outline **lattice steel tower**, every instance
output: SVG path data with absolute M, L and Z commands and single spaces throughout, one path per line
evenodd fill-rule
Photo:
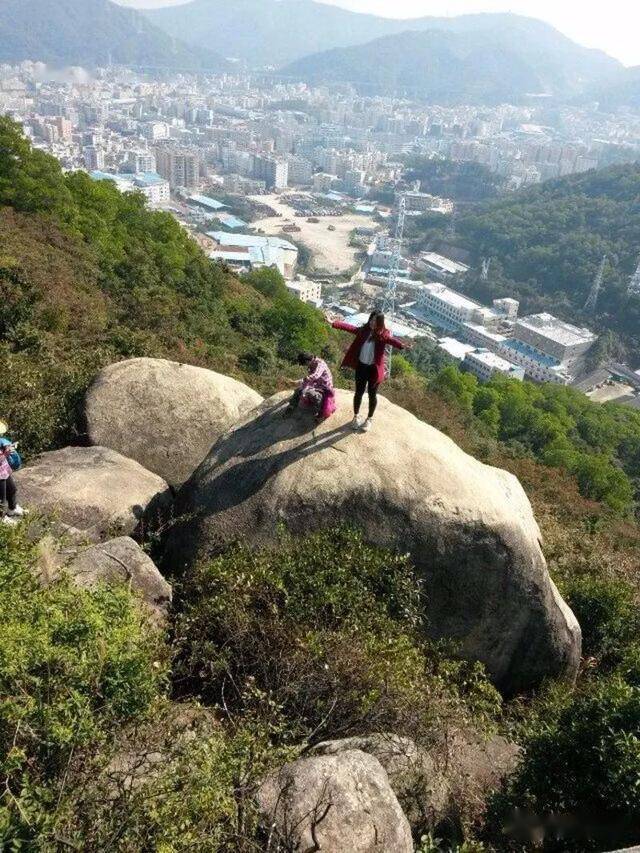
M 640 260 L 639 260 L 637 268 L 635 272 L 629 281 L 628 292 L 629 295 L 636 295 L 640 296 Z
M 387 284 L 385 290 L 382 303 L 382 310 L 386 317 L 389 325 L 395 316 L 396 308 L 396 296 L 398 275 L 402 258 L 403 237 L 406 211 L 406 198 L 402 193 L 398 198 L 398 210 L 395 233 L 393 241 Z M 386 375 L 390 376 L 391 358 L 391 347 L 388 346 L 386 356 Z
M 607 261 L 607 255 L 605 254 L 602 258 L 598 271 L 587 300 L 583 310 L 593 312 L 595 310 L 600 292 L 601 292 L 605 269 Z

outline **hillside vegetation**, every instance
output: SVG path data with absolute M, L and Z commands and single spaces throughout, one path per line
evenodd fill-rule
M 17 63 L 27 60 L 46 63 L 55 66 L 81 65 L 90 68 L 115 64 L 191 70 L 204 69 L 223 73 L 227 66 L 225 61 L 206 47 L 194 49 L 153 25 L 137 11 L 107 0 L 3 0 L 0 18 L 0 62 Z
M 524 312 L 550 310 L 572 322 L 595 324 L 601 330 L 612 330 L 622 339 L 631 358 L 640 364 L 640 295 L 629 297 L 627 285 L 640 257 L 640 164 L 633 164 L 603 169 L 548 182 L 497 201 L 489 202 L 461 217 L 456 224 L 460 243 L 471 251 L 476 265 L 484 258 L 492 258 L 491 275 L 486 283 L 470 275 L 465 288 L 481 299 L 509 295 L 521 299 Z M 604 253 L 609 258 L 595 315 L 584 312 L 584 306 Z
M 639 532 L 627 501 L 588 491 L 567 462 L 541 464 L 549 445 L 559 440 L 562 452 L 599 459 L 608 477 L 634 477 L 624 450 L 636 427 L 617 412 L 555 389 L 497 383 L 480 387 L 416 347 L 416 369 L 400 357 L 384 394 L 444 431 L 472 455 L 516 473 L 528 492 L 542 527 L 550 571 L 583 626 L 585 657 L 576 690 L 557 683 L 505 704 L 477 665 L 456 660 L 455 649 L 427 639 L 421 616 L 425 590 L 406 556 L 367 546 L 358 530 L 342 528 L 295 540 L 283 533 L 275 554 L 236 548 L 200 565 L 188 578 L 173 578 L 176 594 L 167 634 L 152 628 L 128 585 L 79 590 L 63 579 L 44 587 L 38 580 L 47 561 L 38 521 L 0 530 L 0 765 L 0 846 L 11 850 L 186 851 L 244 853 L 268 848 L 255 812 L 254 793 L 264 774 L 322 739 L 390 730 L 429 745 L 447 726 L 505 732 L 527 748 L 519 770 L 493 802 L 461 802 L 459 815 L 472 851 L 533 850 L 531 838 L 521 843 L 504 833 L 516 812 L 545 823 L 567 814 L 579 823 L 547 834 L 543 849 L 586 851 L 631 844 L 640 818 Z M 31 149 L 10 121 L 0 121 L 0 284 L 2 296 L 0 409 L 28 455 L 81 437 L 77 403 L 99 366 L 130 355 L 160 355 L 219 369 L 268 392 L 299 372 L 289 364 L 298 347 L 322 350 L 334 365 L 342 345 L 315 311 L 288 297 L 279 276 L 269 270 L 240 279 L 211 264 L 171 216 L 148 211 L 139 195 L 120 195 L 114 187 L 81 174 L 63 175 L 56 161 Z M 425 850 L 450 848 L 426 839 L 427 827 L 418 826 L 415 841 Z
M 8 119 L 0 121 L 0 207 L 0 291 L 2 295 L 0 358 L 2 407 L 27 454 L 65 443 L 77 436 L 77 403 L 98 367 L 123 357 L 150 355 L 188 361 L 252 380 L 261 390 L 270 390 L 296 350 L 323 348 L 331 335 L 318 313 L 289 295 L 280 279 L 267 272 L 242 281 L 212 264 L 171 215 L 147 210 L 141 194 L 121 194 L 111 182 L 93 182 L 86 173 L 63 175 L 57 160 L 32 149 Z

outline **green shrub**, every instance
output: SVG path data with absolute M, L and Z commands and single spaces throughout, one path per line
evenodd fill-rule
M 551 851 L 582 851 L 614 848 L 637 841 L 637 828 L 640 823 L 640 689 L 627 683 L 618 674 L 609 677 L 584 681 L 573 695 L 567 689 L 557 688 L 550 690 L 527 720 L 523 738 L 524 758 L 519 770 L 506 789 L 494 802 L 489 823 L 493 830 L 493 840 L 510 849 L 529 849 L 534 843 L 527 831 L 541 832 L 544 837 L 543 849 Z
M 72 757 L 101 747 L 123 725 L 146 714 L 162 690 L 166 677 L 166 652 L 161 638 L 151 630 L 126 587 L 107 587 L 92 592 L 80 590 L 63 581 L 44 589 L 35 579 L 36 556 L 21 530 L 0 529 L 0 750 L 0 770 L 4 783 L 4 795 L 0 801 L 0 847 L 6 843 L 10 849 L 26 849 L 52 819 L 64 775 Z
M 568 578 L 563 584 L 562 593 L 575 614 L 582 629 L 583 647 L 583 656 L 596 658 L 600 665 L 610 668 L 619 663 L 625 653 L 625 649 L 638 634 L 640 626 L 640 613 L 636 599 L 637 594 L 632 584 L 622 578 L 589 573 Z
M 147 727 L 131 733 L 109 764 L 105 760 L 90 769 L 77 768 L 58 811 L 56 834 L 79 850 L 130 853 L 149 850 L 170 852 L 193 851 L 209 853 L 252 853 L 259 849 L 260 825 L 254 797 L 256 788 L 269 770 L 276 769 L 298 753 L 271 747 L 273 729 L 258 719 L 247 718 L 238 725 L 224 729 L 217 724 L 197 721 L 198 711 L 188 711 L 197 719 L 188 728 L 176 718 L 176 711 L 170 707 L 158 709 L 158 715 Z
M 284 538 L 277 551 L 254 552 L 243 547 L 202 566 L 191 575 L 183 591 L 183 610 L 176 627 L 178 655 L 175 676 L 179 694 L 194 694 L 232 715 L 255 707 L 253 687 L 283 711 L 295 738 L 339 736 L 390 729 L 421 737 L 440 718 L 466 718 L 475 711 L 480 725 L 492 717 L 497 707 L 497 694 L 485 679 L 480 666 L 453 660 L 444 648 L 425 640 L 421 589 L 405 557 L 366 546 L 360 534 L 343 528 L 298 539 Z

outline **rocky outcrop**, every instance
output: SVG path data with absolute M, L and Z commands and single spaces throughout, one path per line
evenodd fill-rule
M 348 750 L 339 754 L 302 758 L 285 766 L 265 780 L 257 794 L 258 806 L 273 836 L 291 850 L 320 850 L 324 853 L 411 853 L 413 846 L 409 824 L 389 784 L 386 772 L 376 758 L 358 750 Z
M 428 624 L 433 637 L 457 640 L 463 655 L 483 662 L 494 682 L 508 694 L 535 686 L 546 677 L 575 677 L 581 646 L 580 628 L 549 577 L 540 545 L 540 533 L 529 502 L 518 480 L 509 473 L 485 465 L 464 453 L 451 439 L 382 398 L 371 433 L 351 432 L 351 395 L 340 391 L 337 395 L 340 410 L 332 419 L 316 427 L 305 411 L 283 419 L 285 394 L 270 399 L 219 440 L 179 495 L 178 512 L 186 514 L 169 541 L 168 558 L 174 567 L 186 566 L 238 539 L 258 547 L 275 545 L 280 522 L 295 534 L 346 522 L 362 529 L 368 542 L 409 553 L 418 572 L 426 581 Z
M 179 485 L 189 477 L 219 437 L 263 400 L 259 394 L 239 381 L 206 369 L 161 359 L 136 358 L 110 365 L 99 373 L 85 397 L 85 418 L 89 439 L 92 444 L 107 447 L 135 460 L 173 485 Z
M 85 588 L 93 588 L 102 583 L 126 582 L 140 598 L 150 614 L 154 622 L 161 625 L 165 622 L 172 593 L 171 587 L 162 576 L 153 562 L 134 540 L 128 537 L 121 537 L 84 548 L 77 546 L 61 550 L 55 559 L 55 569 L 53 573 L 49 572 L 48 581 L 64 572 L 79 586 Z
M 476 732 L 451 729 L 437 734 L 428 746 L 418 746 L 413 740 L 390 733 L 381 733 L 322 742 L 310 749 L 310 755 L 338 755 L 346 751 L 358 749 L 377 758 L 387 773 L 390 785 L 412 827 L 423 829 L 428 826 L 433 832 L 446 823 L 448 834 L 455 833 L 462 839 L 464 825 L 478 819 L 488 797 L 516 769 L 521 753 L 520 747 L 500 736 L 485 739 Z
M 63 449 L 45 453 L 16 473 L 21 503 L 30 508 L 55 517 L 60 522 L 101 538 L 132 534 L 145 518 L 149 519 L 166 508 L 171 500 L 167 482 L 133 461 L 105 447 L 68 447 Z

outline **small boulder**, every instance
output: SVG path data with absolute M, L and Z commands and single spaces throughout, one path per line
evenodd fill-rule
M 349 750 L 336 755 L 311 756 L 292 762 L 267 778 L 258 791 L 257 800 L 261 812 L 278 841 L 293 850 L 320 850 L 326 853 L 410 853 L 413 848 L 410 826 L 389 783 L 386 772 L 376 758 L 358 750 Z
M 239 381 L 206 369 L 161 359 L 137 358 L 113 364 L 101 370 L 86 394 L 85 415 L 88 437 L 92 444 L 111 448 L 133 459 L 174 486 L 186 481 L 219 437 L 263 400 L 258 393 Z
M 138 463 L 104 447 L 68 447 L 45 453 L 15 474 L 21 503 L 30 508 L 55 517 L 59 522 L 100 537 L 132 534 L 139 526 L 142 519 L 166 508 L 171 499 L 167 483 L 157 475 L 145 469 Z
M 57 575 L 61 571 L 66 572 L 79 587 L 92 588 L 104 582 L 122 581 L 127 582 L 140 597 L 156 624 L 161 625 L 165 622 L 172 593 L 171 586 L 162 576 L 153 562 L 134 540 L 128 537 L 120 537 L 103 543 L 84 548 L 73 548 L 59 552 Z
M 352 395 L 338 390 L 338 412 L 331 420 L 318 425 L 303 410 L 286 419 L 282 417 L 288 395 L 275 395 L 222 437 L 179 494 L 177 513 L 184 518 L 174 527 L 168 542 L 167 559 L 174 569 L 182 569 L 236 541 L 250 542 L 254 547 L 277 547 L 281 524 L 295 535 L 346 523 L 361 529 L 367 542 L 409 554 L 426 587 L 427 622 L 433 637 L 455 640 L 464 656 L 482 661 L 495 684 L 507 694 L 529 689 L 550 677 L 574 678 L 580 661 L 581 633 L 576 619 L 560 596 L 547 571 L 540 544 L 540 532 L 530 504 L 518 480 L 508 472 L 485 465 L 462 451 L 450 438 L 381 397 L 371 432 L 361 433 L 351 430 Z

